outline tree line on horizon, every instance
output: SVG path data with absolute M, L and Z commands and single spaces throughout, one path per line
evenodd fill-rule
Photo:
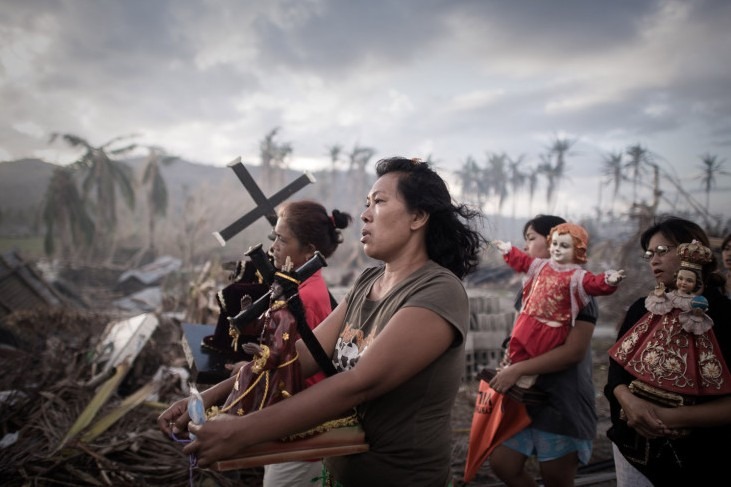
M 44 250 L 47 256 L 74 262 L 109 262 L 114 256 L 120 202 L 132 211 L 140 197 L 145 200 L 147 240 L 140 248 L 140 255 L 156 256 L 156 229 L 158 222 L 167 216 L 169 200 L 168 188 L 160 168 L 179 159 L 160 146 L 134 144 L 135 135 L 117 136 L 98 146 L 77 135 L 66 133 L 52 133 L 50 143 L 60 140 L 72 147 L 81 150 L 81 155 L 71 164 L 55 168 L 43 200 L 41 211 L 44 234 Z M 724 221 L 725 215 L 713 215 L 709 210 L 711 193 L 719 177 L 731 175 L 724 167 L 725 161 L 710 152 L 700 156 L 699 179 L 705 195 L 705 202 L 697 201 L 670 168 L 662 166 L 657 155 L 638 143 L 619 151 L 606 154 L 602 161 L 602 186 L 611 189 L 611 203 L 604 210 L 601 190 L 595 211 L 597 221 L 627 219 L 636 220 L 638 228 L 643 228 L 658 214 L 661 202 L 666 204 L 677 214 L 702 221 L 709 233 L 718 235 L 728 230 L 728 221 Z M 508 200 L 512 201 L 512 215 L 515 216 L 516 201 L 527 196 L 529 212 L 533 211 L 534 199 L 541 187 L 545 188 L 545 203 L 539 206 L 542 212 L 551 212 L 559 189 L 569 174 L 568 160 L 577 141 L 557 136 L 539 157 L 539 163 L 530 167 L 524 154 L 515 158 L 505 153 L 488 153 L 482 164 L 469 155 L 454 174 L 459 184 L 461 199 L 483 210 L 491 203 L 499 214 Z M 366 171 L 376 153 L 374 148 L 356 144 L 348 152 L 341 143 L 325 147 L 331 165 L 318 174 L 323 179 L 322 202 L 327 206 L 344 188 L 349 195 L 365 195 L 373 179 Z M 284 176 L 289 169 L 294 152 L 293 144 L 278 140 L 279 128 L 274 128 L 265 135 L 259 145 L 262 180 L 259 184 L 267 190 L 284 186 Z M 137 181 L 124 158 L 137 149 L 147 150 L 141 178 Z M 618 210 L 617 198 L 628 185 L 631 196 L 624 203 L 624 210 Z M 347 189 L 335 184 L 337 175 L 343 168 L 347 175 Z M 359 198 L 348 209 L 356 219 L 362 206 Z M 439 171 L 438 163 L 429 154 L 425 159 Z M 358 260 L 357 252 L 353 251 L 352 259 Z M 673 197 L 666 190 L 669 184 Z

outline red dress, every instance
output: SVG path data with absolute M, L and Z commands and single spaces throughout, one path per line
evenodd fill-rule
M 526 272 L 523 288 L 523 305 L 515 323 L 509 344 L 508 356 L 511 363 L 522 361 L 542 354 L 565 342 L 567 336 L 580 309 L 588 303 L 590 296 L 609 295 L 618 288 L 605 282 L 605 274 L 592 274 L 577 264 L 559 264 L 550 259 L 533 258 L 513 246 L 503 259 L 517 272 Z

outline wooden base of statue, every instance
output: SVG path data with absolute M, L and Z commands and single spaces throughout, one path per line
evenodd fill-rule
M 241 359 L 220 351 L 203 346 L 203 339 L 213 334 L 215 330 L 215 325 L 183 323 L 182 328 L 183 336 L 182 345 L 191 373 L 191 381 L 196 383 L 212 385 L 227 379 L 230 375 L 230 371 L 225 368 L 225 364 L 234 363 Z
M 333 429 L 301 439 L 266 442 L 249 448 L 238 458 L 214 463 L 210 468 L 217 471 L 225 471 L 250 468 L 269 464 L 296 461 L 316 460 L 327 457 L 350 455 L 368 451 L 368 445 L 365 441 L 365 434 L 360 426 L 347 426 Z

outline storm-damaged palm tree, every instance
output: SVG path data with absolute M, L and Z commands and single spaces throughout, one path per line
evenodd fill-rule
M 291 143 L 281 143 L 275 140 L 280 128 L 276 127 L 269 132 L 260 143 L 260 157 L 262 165 L 264 187 L 268 190 L 282 185 L 280 180 L 284 171 L 287 167 L 287 163 L 286 158 L 292 154 L 293 150 Z
M 637 189 L 643 178 L 646 167 L 651 167 L 651 165 L 654 161 L 654 156 L 649 150 L 638 143 L 627 147 L 626 152 L 630 159 L 622 166 L 631 173 L 629 178 L 633 184 L 633 204 L 637 203 Z
M 610 152 L 602 159 L 602 172 L 604 176 L 606 176 L 608 182 L 611 183 L 613 188 L 611 209 L 614 210 L 617 196 L 620 188 L 620 185 L 623 179 L 623 152 Z
M 91 255 L 91 259 L 107 260 L 112 258 L 116 244 L 117 214 L 117 195 L 119 194 L 129 208 L 133 209 L 135 204 L 134 181 L 131 169 L 124 163 L 114 158 L 130 152 L 136 148 L 136 144 L 118 145 L 124 140 L 135 136 L 131 135 L 116 137 L 99 146 L 93 146 L 87 140 L 72 134 L 52 133 L 50 143 L 59 137 L 72 147 L 84 149 L 84 153 L 70 166 L 82 172 L 82 196 L 85 203 L 93 208 L 95 228 Z
M 710 206 L 710 193 L 716 183 L 716 175 L 731 175 L 728 171 L 724 171 L 722 167 L 725 161 L 720 159 L 717 155 L 707 153 L 701 156 L 700 155 L 701 163 L 699 166 L 702 172 L 698 179 L 700 179 L 705 193 L 705 208 L 708 213 Z
M 343 146 L 339 144 L 334 144 L 328 147 L 328 154 L 330 161 L 330 166 L 331 164 L 330 170 L 334 173 L 337 169 L 337 165 L 339 161 L 343 151 Z
M 480 186 L 480 181 L 481 169 L 472 155 L 467 157 L 459 170 L 455 171 L 460 183 L 461 191 L 461 195 L 463 200 L 472 202 L 477 204 L 478 208 L 482 208 L 482 194 Z
M 558 192 L 558 188 L 560 183 L 565 176 L 565 165 L 553 164 L 552 159 L 552 154 L 550 152 L 539 155 L 541 161 L 536 170 L 538 174 L 545 178 L 546 182 L 546 203 L 548 207 L 552 209 L 555 204 L 555 199 Z
M 154 258 L 156 253 L 155 234 L 157 219 L 166 216 L 168 207 L 169 197 L 167 186 L 161 172 L 161 166 L 167 166 L 178 160 L 177 156 L 168 155 L 163 148 L 155 146 L 148 146 L 148 154 L 142 178 L 142 183 L 147 189 L 148 217 L 148 249 Z
M 528 189 L 529 199 L 529 203 L 528 214 L 531 215 L 533 214 L 533 204 L 534 196 L 538 186 L 538 182 L 540 173 L 537 168 L 527 168 L 526 173 L 526 178 Z
M 518 193 L 522 188 L 526 180 L 526 174 L 522 172 L 520 167 L 524 159 L 524 155 L 520 155 L 517 159 L 507 158 L 508 164 L 508 180 L 512 193 L 512 212 L 511 217 L 515 220 L 517 197 Z
M 330 169 L 324 186 L 324 190 L 326 193 L 326 200 L 330 200 L 335 192 L 335 189 L 338 176 L 337 170 L 340 159 L 343 152 L 343 146 L 339 144 L 334 144 L 326 148 L 330 163 Z
M 556 137 L 552 143 L 548 150 L 549 162 L 551 157 L 555 157 L 555 164 L 547 168 L 547 172 L 550 176 L 552 181 L 551 196 L 548 198 L 549 202 L 558 191 L 559 186 L 566 176 L 568 169 L 566 162 L 567 157 L 571 155 L 570 151 L 577 141 L 576 139 L 571 139 Z
M 508 195 L 507 187 L 509 178 L 507 168 L 507 154 L 503 153 L 492 153 L 487 155 L 486 165 L 483 169 L 483 173 L 480 179 L 483 183 L 488 192 L 488 195 L 492 194 L 496 195 L 498 200 L 497 209 L 499 214 Z
M 367 193 L 369 185 L 367 180 L 366 171 L 370 161 L 375 154 L 376 150 L 370 147 L 362 146 L 356 143 L 353 148 L 348 154 L 349 170 L 352 176 L 353 185 L 351 194 L 356 196 L 358 202 L 362 201 Z
M 44 245 L 44 250 L 47 256 L 58 255 L 62 260 L 74 261 L 77 256 L 82 255 L 89 250 L 93 240 L 95 226 L 92 218 L 88 215 L 86 206 L 78 190 L 74 176 L 74 168 L 59 166 L 54 169 L 42 205 L 42 217 L 45 228 Z
M 376 152 L 374 148 L 359 145 L 357 142 L 352 149 L 347 155 L 349 167 L 349 177 L 351 184 L 352 205 L 347 211 L 352 215 L 359 215 L 362 211 L 362 203 L 365 199 L 370 185 L 368 181 L 366 170 L 372 158 Z M 353 249 L 351 256 L 347 261 L 356 269 L 362 266 L 365 257 L 359 245 L 356 245 Z M 351 231 L 352 241 L 358 242 L 360 238 L 360 227 L 357 225 L 352 225 Z

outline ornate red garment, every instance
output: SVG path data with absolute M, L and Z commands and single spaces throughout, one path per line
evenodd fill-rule
M 523 298 L 522 309 L 516 320 L 510 342 L 508 355 L 512 363 L 524 360 L 543 354 L 564 342 L 579 310 L 587 304 L 590 296 L 610 295 L 615 291 L 617 287 L 605 283 L 605 273 L 592 274 L 577 264 L 559 264 L 550 259 L 533 258 L 513 246 L 510 251 L 503 256 L 507 264 L 517 272 L 525 272 L 526 276 L 523 285 Z
M 666 310 L 658 294 L 651 294 L 646 301 L 646 306 L 658 314 L 648 311 L 609 351 L 610 357 L 641 382 L 665 391 L 677 393 L 686 397 L 731 394 L 731 374 L 721 352 L 713 329 L 707 326 L 709 316 L 690 306 L 694 296 L 682 296 L 673 291 L 667 294 L 665 304 L 672 303 L 672 308 L 663 314 L 657 313 Z

